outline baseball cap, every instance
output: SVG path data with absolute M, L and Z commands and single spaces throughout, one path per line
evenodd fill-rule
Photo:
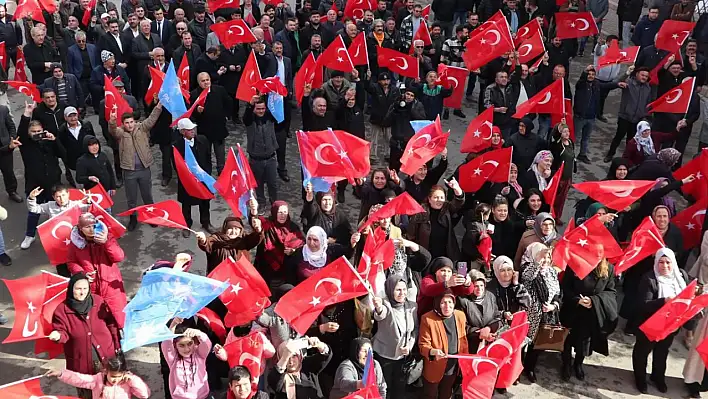
M 76 108 L 72 106 L 68 106 L 70 107 L 66 107 L 64 111 L 64 116 L 68 116 L 72 114 L 78 114 L 78 112 Z
M 193 129 L 197 127 L 197 125 L 187 118 L 184 118 L 179 120 L 177 124 L 177 128 L 178 130 L 189 129 Z
M 103 13 L 102 15 L 101 13 L 100 19 L 110 19 L 110 15 L 107 13 Z

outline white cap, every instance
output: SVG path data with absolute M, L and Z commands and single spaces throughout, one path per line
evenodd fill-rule
M 72 106 L 68 106 L 70 107 L 66 107 L 64 111 L 64 116 L 68 116 L 72 114 L 78 114 L 78 112 L 76 108 Z
M 102 15 L 101 13 L 100 19 L 110 19 L 110 15 L 107 13 L 103 13 Z
M 197 125 L 187 118 L 183 118 L 178 121 L 177 125 L 177 129 L 180 130 L 185 130 L 193 129 L 197 127 Z

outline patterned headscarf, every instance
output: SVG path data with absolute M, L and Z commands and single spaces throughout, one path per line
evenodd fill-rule
M 530 168 L 529 169 L 533 171 L 537 179 L 538 185 L 541 191 L 545 190 L 548 184 L 546 179 L 550 177 L 551 172 L 550 168 L 543 173 L 539 170 L 538 165 L 541 162 L 547 159 L 553 160 L 553 156 L 551 152 L 547 150 L 540 150 L 536 155 Z
M 674 166 L 681 156 L 681 152 L 680 152 L 674 148 L 666 148 L 659 151 L 657 155 L 657 159 L 666 165 L 670 167 Z
M 651 155 L 655 154 L 655 151 L 653 141 L 651 135 L 647 137 L 642 137 L 642 132 L 649 130 L 651 130 L 650 124 L 645 121 L 641 121 L 637 124 L 636 133 L 634 137 L 637 145 L 637 150 L 647 155 Z

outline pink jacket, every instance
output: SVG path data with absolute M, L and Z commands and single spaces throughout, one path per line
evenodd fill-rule
M 198 336 L 199 344 L 190 358 L 182 358 L 177 351 L 172 340 L 166 340 L 161 342 L 161 348 L 165 359 L 170 369 L 169 380 L 169 388 L 173 399 L 204 399 L 208 397 L 210 393 L 207 375 L 206 364 L 206 359 L 212 348 L 212 343 L 206 334 L 200 331 Z
M 100 373 L 93 375 L 83 374 L 67 370 L 63 370 L 59 380 L 69 385 L 79 388 L 90 389 L 92 392 L 92 399 L 103 399 L 107 398 L 116 399 L 130 399 L 134 397 L 145 399 L 150 397 L 150 390 L 146 383 L 139 377 L 133 374 L 128 382 L 122 382 L 116 385 L 110 386 L 104 385 L 104 375 Z

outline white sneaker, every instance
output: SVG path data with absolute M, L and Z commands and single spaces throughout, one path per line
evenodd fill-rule
M 35 237 L 26 236 L 22 242 L 20 246 L 22 250 L 28 249 L 35 240 Z

